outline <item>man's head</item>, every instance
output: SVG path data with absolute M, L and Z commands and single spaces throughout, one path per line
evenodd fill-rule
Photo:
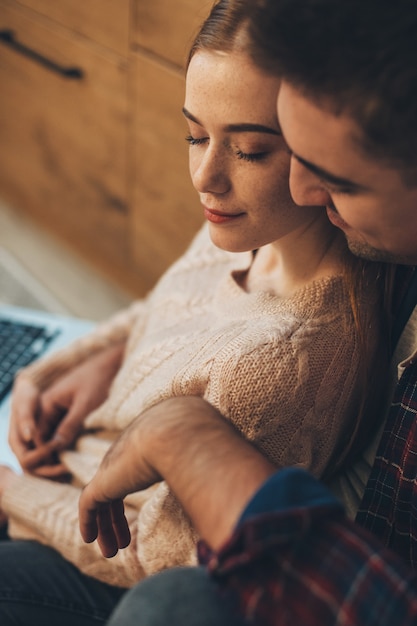
M 284 78 L 278 101 L 279 116 L 284 135 L 292 152 L 291 190 L 296 201 L 303 204 L 325 203 L 334 222 L 344 229 L 353 252 L 368 257 L 417 264 L 417 3 L 412 0 L 277 0 L 252 0 L 252 56 L 261 66 L 273 69 Z

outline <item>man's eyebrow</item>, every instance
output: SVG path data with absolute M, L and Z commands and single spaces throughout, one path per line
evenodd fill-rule
M 365 190 L 368 188 L 364 186 L 347 179 L 337 176 L 318 166 L 312 163 L 293 153 L 293 157 L 307 169 L 319 177 L 320 179 L 336 186 L 350 188 L 354 190 Z
M 241 123 L 237 124 L 232 124 L 226 125 L 225 130 L 228 132 L 257 132 L 270 134 L 278 136 L 281 136 L 281 132 L 277 129 L 267 126 L 261 124 L 245 123 Z M 184 106 L 182 110 L 185 117 L 200 126 L 203 126 L 199 120 L 193 115 L 192 115 Z

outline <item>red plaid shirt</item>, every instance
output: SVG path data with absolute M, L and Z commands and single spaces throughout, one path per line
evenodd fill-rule
M 281 470 L 267 482 L 249 505 L 232 537 L 219 553 L 212 553 L 204 543 L 199 544 L 199 562 L 206 564 L 212 576 L 219 583 L 219 592 L 230 597 L 246 623 L 269 626 L 406 626 L 417 625 L 417 577 L 414 572 L 417 562 L 417 364 L 411 364 L 405 371 L 398 386 L 356 524 L 346 518 L 339 504 L 322 485 L 306 472 L 298 469 Z
M 374 464 L 357 518 L 357 522 L 379 537 L 383 544 L 392 548 L 415 570 L 417 569 L 417 403 L 417 363 L 411 363 L 404 371 L 396 390 Z

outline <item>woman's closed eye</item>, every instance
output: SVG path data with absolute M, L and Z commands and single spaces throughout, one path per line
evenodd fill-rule
M 237 157 L 240 159 L 251 162 L 261 161 L 262 160 L 266 157 L 268 153 L 265 151 L 249 153 L 246 153 L 239 149 L 237 149 L 236 152 Z
M 191 135 L 187 135 L 185 138 L 187 142 L 190 146 L 201 145 L 208 141 L 208 137 L 204 137 L 198 138 L 194 137 Z
M 268 154 L 266 150 L 255 152 L 246 152 L 236 147 L 229 146 L 237 157 L 238 159 L 250 162 L 255 162 L 263 160 Z M 185 137 L 187 143 L 191 146 L 196 146 L 203 145 L 209 141 L 209 137 L 195 137 L 190 134 Z

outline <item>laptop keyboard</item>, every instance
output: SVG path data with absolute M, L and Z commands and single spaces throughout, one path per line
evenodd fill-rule
M 56 329 L 52 329 L 43 326 L 0 319 L 0 402 L 11 389 L 16 372 L 23 367 L 27 365 L 38 357 L 43 353 L 50 342 L 58 335 L 60 331 Z

